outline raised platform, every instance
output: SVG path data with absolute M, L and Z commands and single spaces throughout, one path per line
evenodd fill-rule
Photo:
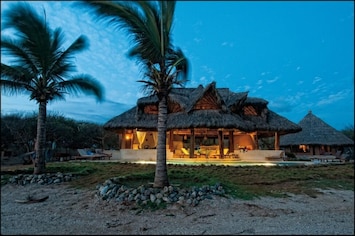
M 260 162 L 269 161 L 282 161 L 285 156 L 285 152 L 282 150 L 249 150 L 245 152 L 237 152 L 239 156 L 242 161 Z

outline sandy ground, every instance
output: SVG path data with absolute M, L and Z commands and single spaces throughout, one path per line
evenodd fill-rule
M 35 185 L 17 186 L 8 184 L 1 188 L 1 235 L 17 235 L 21 234 L 38 235 L 74 235 L 118 235 L 122 234 L 139 235 L 157 235 L 175 234 L 184 235 L 213 235 L 217 234 L 230 235 L 326 235 L 354 235 L 354 191 L 324 190 L 315 198 L 303 195 L 292 195 L 288 198 L 264 198 L 248 201 L 215 197 L 211 200 L 204 200 L 196 207 L 183 207 L 179 205 L 172 205 L 165 209 L 152 212 L 147 210 L 141 211 L 130 206 L 121 205 L 114 202 L 107 202 L 97 198 L 94 191 L 71 189 L 66 184 L 45 186 Z M 24 204 L 16 202 L 15 200 L 24 200 L 29 195 L 37 198 L 49 196 L 46 201 L 38 203 Z

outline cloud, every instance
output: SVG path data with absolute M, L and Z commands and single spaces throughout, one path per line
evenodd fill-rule
M 226 46 L 230 47 L 234 47 L 234 43 L 232 42 L 223 42 L 222 41 L 221 46 L 226 47 Z
M 199 43 L 203 40 L 200 38 L 194 37 L 194 39 L 193 40 L 197 43 Z
M 270 84 L 273 83 L 274 83 L 279 80 L 279 77 L 277 76 L 275 77 L 273 78 L 275 79 L 270 80 L 265 81 Z
M 312 84 L 314 84 L 322 80 L 322 78 L 317 76 L 315 77 L 314 78 Z
M 288 112 L 292 111 L 293 107 L 286 101 L 272 101 L 274 102 L 269 102 L 269 108 L 275 112 Z
M 206 74 L 208 75 L 206 76 L 204 76 L 204 80 L 203 81 L 208 83 L 209 82 L 215 81 L 215 72 L 211 67 L 204 65 L 202 66 L 201 67 L 202 71 Z M 201 79 L 200 80 L 201 82 Z
M 276 112 L 290 112 L 298 108 L 295 107 L 299 107 L 303 100 L 304 100 L 303 96 L 304 98 L 305 93 L 301 92 L 299 92 L 294 95 L 279 96 L 271 99 L 270 98 L 269 103 L 268 105 L 270 109 Z
M 328 85 L 326 84 L 321 84 L 319 85 L 315 88 L 310 91 L 312 93 L 326 93 L 329 87 L 329 83 Z
M 247 85 L 244 86 L 244 91 L 249 91 L 251 88 L 251 86 Z
M 348 93 L 351 91 L 349 90 L 343 90 L 345 91 L 340 91 L 336 93 L 328 95 L 329 96 L 320 99 L 317 103 L 318 106 L 327 105 L 332 104 L 338 101 L 346 98 Z
M 263 76 L 264 76 L 272 73 L 270 72 L 261 72 L 260 75 Z

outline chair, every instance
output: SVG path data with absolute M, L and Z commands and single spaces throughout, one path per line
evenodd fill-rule
M 216 158 L 222 158 L 220 153 L 219 149 L 220 148 L 216 149 L 215 154 L 212 154 L 211 157 Z M 229 149 L 228 148 L 224 148 L 223 151 L 223 156 L 226 157 L 228 156 Z
M 180 157 L 180 158 L 189 157 L 190 157 L 190 155 L 189 151 L 185 148 L 181 148 L 182 153 Z M 194 153 L 194 157 L 197 157 L 197 153 L 195 151 Z
M 104 155 L 106 160 L 107 157 L 109 161 L 112 156 L 112 153 L 108 154 L 103 152 L 103 150 L 101 149 L 95 149 L 95 153 L 100 155 Z
M 91 160 L 98 159 L 105 159 L 106 155 L 107 154 L 100 154 L 94 153 L 89 150 L 85 149 L 77 149 L 78 152 L 80 156 L 76 156 L 73 158 L 78 159 L 87 159 Z
M 228 152 L 229 154 L 229 148 L 224 148 L 223 151 L 223 157 L 225 158 L 229 157 Z
M 233 152 L 229 152 L 229 150 L 230 149 L 226 148 L 224 150 L 224 156 L 225 158 L 229 158 L 240 159 L 239 155 Z

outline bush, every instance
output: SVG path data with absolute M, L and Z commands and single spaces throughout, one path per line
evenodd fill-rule
M 286 155 L 288 160 L 296 160 L 296 155 L 293 153 L 289 152 L 285 152 L 285 156 Z

